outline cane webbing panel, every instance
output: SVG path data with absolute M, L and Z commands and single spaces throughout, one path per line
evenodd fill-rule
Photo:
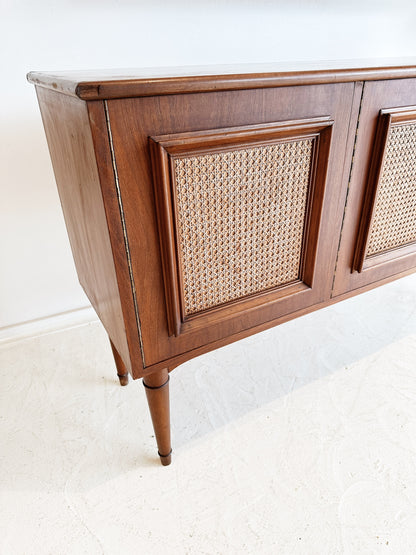
M 377 254 L 416 241 L 416 124 L 406 124 L 393 126 L 387 139 L 385 159 L 378 187 L 378 191 L 368 243 L 367 256 Z
M 242 297 L 297 280 L 299 275 L 312 153 L 313 139 L 309 138 L 289 142 L 253 147 L 211 154 L 198 155 L 175 159 L 174 166 L 176 187 L 179 258 L 182 274 L 185 315 L 192 314 Z

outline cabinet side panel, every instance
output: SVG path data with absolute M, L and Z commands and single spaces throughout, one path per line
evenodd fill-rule
M 72 251 L 80 283 L 127 367 L 131 372 L 131 366 L 115 269 L 93 144 L 86 103 L 75 98 L 37 87 L 37 93 L 56 180 Z

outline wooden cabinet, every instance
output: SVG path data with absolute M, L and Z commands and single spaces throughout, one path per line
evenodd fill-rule
M 401 66 L 283 71 L 279 68 L 248 68 L 244 66 L 222 73 L 208 67 L 195 74 L 150 75 L 139 71 L 133 75 L 29 74 L 29 80 L 35 83 L 79 279 L 109 334 L 121 383 L 127 383 L 127 373 L 144 381 L 163 465 L 170 463 L 168 372 L 181 363 L 200 354 L 410 272 L 416 268 L 416 66 Z

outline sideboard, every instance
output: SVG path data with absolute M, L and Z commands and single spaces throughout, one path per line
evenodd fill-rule
M 143 379 L 162 465 L 171 463 L 169 407 L 169 372 L 185 361 L 210 350 L 411 273 L 416 267 L 416 60 L 404 62 L 332 64 L 289 68 L 282 65 L 233 66 L 106 72 L 29 73 L 28 80 L 35 84 L 78 277 L 110 338 L 120 383 L 126 386 L 129 376 Z

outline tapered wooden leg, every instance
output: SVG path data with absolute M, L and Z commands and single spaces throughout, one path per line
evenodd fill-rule
M 113 353 L 114 358 L 117 370 L 117 375 L 119 379 L 120 383 L 121 386 L 125 386 L 128 385 L 129 379 L 129 375 L 121 358 L 118 352 L 110 339 L 111 348 Z
M 167 368 L 144 377 L 143 382 L 146 392 L 147 399 L 156 438 L 158 449 L 158 453 L 160 457 L 162 465 L 166 466 L 171 463 L 171 455 L 172 451 L 171 447 L 170 424 L 169 393 L 169 376 Z

